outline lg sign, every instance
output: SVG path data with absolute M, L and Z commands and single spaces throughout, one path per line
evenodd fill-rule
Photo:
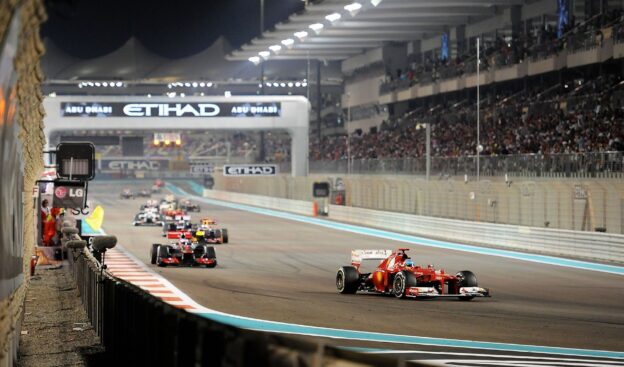
M 81 188 L 69 188 L 62 186 L 55 188 L 55 196 L 60 199 L 62 199 L 66 198 L 69 193 L 69 198 L 82 198 L 84 195 L 84 190 Z

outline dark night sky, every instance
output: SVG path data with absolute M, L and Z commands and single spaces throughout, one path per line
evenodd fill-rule
M 161 56 L 169 58 L 182 58 L 199 52 L 207 48 L 222 35 L 236 48 L 252 39 L 259 34 L 259 0 L 81 0 L 46 0 L 49 20 L 41 28 L 42 37 L 50 37 L 57 46 L 73 56 L 85 59 L 101 56 L 116 50 L 134 35 L 151 51 Z M 303 2 L 299 0 L 265 0 L 265 28 L 271 28 L 275 23 L 287 19 L 289 15 L 303 9 Z

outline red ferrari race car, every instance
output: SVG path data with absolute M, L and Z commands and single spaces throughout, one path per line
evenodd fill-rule
M 204 266 L 211 269 L 217 265 L 216 253 L 213 246 L 194 244 L 182 236 L 179 240 L 173 243 L 167 244 L 153 244 L 150 253 L 151 263 L 162 267 L 169 266 Z
M 391 294 L 398 298 L 410 297 L 415 298 L 455 297 L 467 301 L 477 297 L 490 297 L 489 289 L 479 287 L 476 276 L 470 271 L 466 270 L 461 271 L 454 275 L 448 274 L 443 270 L 437 270 L 431 265 L 426 267 L 416 266 L 407 254 L 408 248 L 401 248 L 395 251 L 389 250 L 352 250 L 351 266 L 344 266 L 339 268 L 336 278 L 336 285 L 339 292 L 345 294 L 353 294 L 359 291 L 371 293 Z M 368 273 L 359 271 L 363 260 L 382 260 L 374 271 Z
M 162 218 L 160 218 L 164 221 L 172 221 L 177 220 L 176 218 L 187 216 L 187 212 L 183 210 L 179 209 L 168 209 L 164 210 L 161 210 Z

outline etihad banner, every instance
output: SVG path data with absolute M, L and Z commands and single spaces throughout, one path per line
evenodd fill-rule
M 279 170 L 277 165 L 265 164 L 240 164 L 236 165 L 223 165 L 223 176 L 273 176 L 277 174 Z
M 148 118 L 155 117 L 176 118 L 174 117 L 197 118 L 226 117 L 277 117 L 281 115 L 281 102 L 257 103 L 203 103 L 199 102 L 179 103 L 155 103 L 91 102 L 61 102 L 59 114 L 63 117 L 95 117 L 100 118 L 109 117 Z
M 169 160 L 165 159 L 136 159 L 119 157 L 121 158 L 114 158 L 102 159 L 100 165 L 101 169 L 105 171 L 112 171 L 116 172 L 123 171 L 161 171 L 169 169 Z

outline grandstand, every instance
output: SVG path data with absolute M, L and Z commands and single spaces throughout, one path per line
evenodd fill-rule
M 304 89 L 291 89 L 296 94 L 306 94 L 312 103 L 309 154 L 311 171 L 343 173 L 352 165 L 360 173 L 394 172 L 423 174 L 426 166 L 426 127 L 431 127 L 431 154 L 433 173 L 455 175 L 473 174 L 478 144 L 482 145 L 481 158 L 485 175 L 587 172 L 622 172 L 623 126 L 624 15 L 621 1 L 563 1 L 560 6 L 556 0 L 498 1 L 475 0 L 455 9 L 449 1 L 426 5 L 431 19 L 423 19 L 421 5 L 409 1 L 383 2 L 340 20 L 309 40 L 271 53 L 265 65 L 285 65 L 293 59 L 301 59 L 302 52 L 318 61 L 318 73 L 312 78 L 308 61 Z M 142 133 L 145 156 L 156 158 L 229 160 L 282 163 L 282 171 L 287 173 L 291 147 L 288 133 L 246 132 L 182 132 L 184 144 L 178 149 L 152 146 L 150 132 Z M 308 24 L 310 19 L 293 15 L 289 20 L 227 56 L 229 60 L 252 60 L 271 39 L 292 36 L 292 31 Z M 252 89 L 240 93 L 264 93 L 264 87 L 286 87 L 288 83 L 268 82 L 246 81 Z M 119 157 L 124 155 L 119 145 L 97 147 L 103 157 Z M 330 1 L 307 8 L 310 15 L 325 13 L 325 6 L 342 10 L 342 5 Z M 477 84 L 480 88 L 480 129 L 477 135 Z M 199 90 L 191 88 L 184 92 L 196 95 Z M 181 88 L 194 83 L 173 83 Z M 478 61 L 477 38 L 481 45 Z M 321 78 L 321 64 L 327 79 Z M 290 75 L 277 75 L 287 81 Z

